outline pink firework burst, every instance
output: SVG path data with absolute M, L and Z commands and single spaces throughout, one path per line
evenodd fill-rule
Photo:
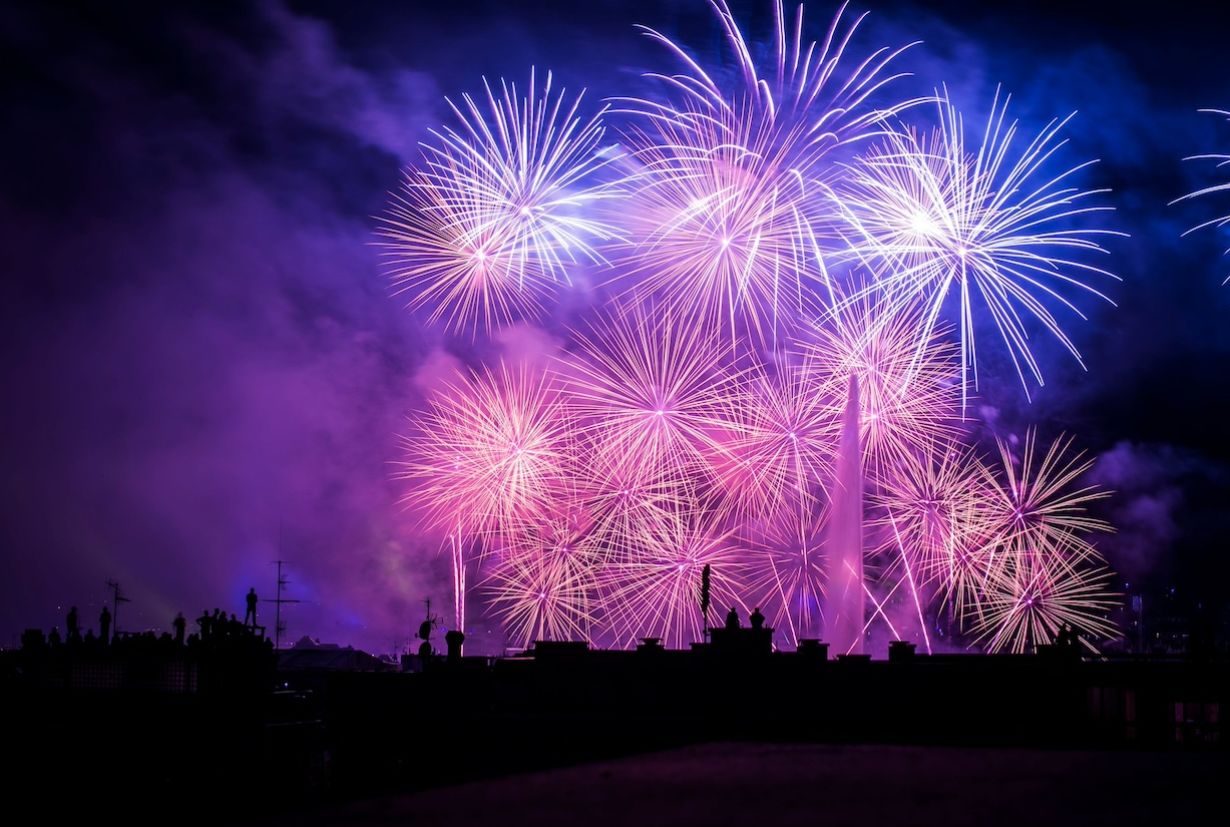
M 823 630 L 823 597 L 826 578 L 824 539 L 828 513 L 827 508 L 818 507 L 795 514 L 782 514 L 749 533 L 748 576 L 748 594 L 753 596 L 779 637 L 797 646 L 799 639 L 821 637 Z
M 705 328 L 668 312 L 656 314 L 640 305 L 614 313 L 595 323 L 588 332 L 577 332 L 578 352 L 559 368 L 567 377 L 571 402 L 582 438 L 592 445 L 596 460 L 608 467 L 627 465 L 618 475 L 629 482 L 637 472 L 656 478 L 694 474 L 701 467 L 702 449 L 711 439 L 711 431 L 718 423 L 716 409 L 735 381 L 722 369 L 715 337 Z
M 878 524 L 889 529 L 891 539 L 913 562 L 915 572 L 923 581 L 939 581 L 946 584 L 954 573 L 954 567 L 971 552 L 986 545 L 994 529 L 983 465 L 970 449 L 957 443 L 945 442 L 921 451 L 917 462 L 899 462 L 873 497 L 881 514 Z
M 828 395 L 830 383 L 803 365 L 784 360 L 773 371 L 760 365 L 748 371 L 719 409 L 723 426 L 707 453 L 713 477 L 737 518 L 754 520 L 814 510 L 831 476 L 835 437 L 833 418 L 835 407 Z
M 712 510 L 680 512 L 646 526 L 639 535 L 630 538 L 624 552 L 601 571 L 603 602 L 602 623 L 615 645 L 625 646 L 642 637 L 659 637 L 670 647 L 681 648 L 703 639 L 704 621 L 700 612 L 700 592 L 702 571 L 706 565 L 711 566 L 712 600 L 715 607 L 742 606 L 746 571 L 745 554 L 736 541 L 734 529 L 722 526 Z
M 984 476 L 988 498 L 986 514 L 1005 545 L 1031 553 L 1042 553 L 1048 549 L 1065 549 L 1064 558 L 1079 561 L 1100 558 L 1095 547 L 1086 539 L 1089 533 L 1111 531 L 1109 524 L 1087 513 L 1089 504 L 1105 498 L 1109 494 L 1093 485 L 1079 485 L 1079 480 L 1093 464 L 1094 459 L 1071 453 L 1072 438 L 1058 438 L 1042 452 L 1038 451 L 1036 431 L 1031 429 L 1026 432 L 1019 459 L 1015 458 L 1012 446 L 1005 440 L 998 440 L 1001 463 L 996 472 L 988 469 Z
M 538 546 L 526 539 L 520 548 L 500 553 L 491 573 L 480 587 L 490 598 L 492 610 L 512 642 L 523 648 L 538 640 L 591 640 L 596 594 L 596 561 L 585 556 L 584 550 L 550 543 Z
M 957 430 L 957 369 L 952 348 L 937 335 L 920 338 L 921 316 L 905 309 L 893 313 L 865 296 L 857 302 L 841 302 L 841 309 L 816 326 L 814 340 L 799 343 L 815 375 L 828 378 L 824 393 L 836 406 L 830 421 L 837 427 L 847 399 L 850 376 L 859 378 L 861 437 L 867 470 L 874 479 L 896 475 L 898 465 L 914 463 L 934 445 L 951 441 Z
M 1060 544 L 1020 554 L 1008 555 L 987 584 L 984 609 L 974 626 L 978 641 L 989 651 L 1028 652 L 1039 644 L 1053 643 L 1065 624 L 1084 635 L 1083 644 L 1092 651 L 1097 651 L 1092 639 L 1114 637 L 1117 628 L 1106 617 L 1118 602 L 1109 588 L 1110 573 L 1102 567 L 1073 567 L 1068 561 L 1080 551 L 1069 552 Z
M 430 524 L 470 535 L 497 532 L 517 521 L 533 518 L 545 512 L 566 469 L 569 420 L 554 383 L 548 375 L 531 373 L 527 368 L 510 369 L 502 365 L 498 371 L 462 374 L 430 398 L 427 411 L 416 419 L 414 431 L 403 439 L 407 455 L 399 475 L 415 484 L 404 501 L 421 509 Z

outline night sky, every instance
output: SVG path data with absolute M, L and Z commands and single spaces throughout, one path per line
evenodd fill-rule
M 666 55 L 632 28 L 643 22 L 690 44 L 702 55 L 718 46 L 718 32 L 704 0 L 428 3 L 97 4 L 85 10 L 49 3 L 1 4 L 0 241 L 4 405 L 1 409 L 0 644 L 13 644 L 24 627 L 59 625 L 71 603 L 92 623 L 114 577 L 134 602 L 120 609 L 123 628 L 167 627 L 178 609 L 193 618 L 208 606 L 240 612 L 249 585 L 271 597 L 275 557 L 291 560 L 292 597 L 289 632 L 385 651 L 407 638 L 429 595 L 444 603 L 449 590 L 436 539 L 417 536 L 392 475 L 407 417 L 444 367 L 505 351 L 550 347 L 555 330 L 519 329 L 488 343 L 455 342 L 424 326 L 391 295 L 372 232 L 403 167 L 418 160 L 418 142 L 449 117 L 443 96 L 480 90 L 483 76 L 524 80 L 533 65 L 595 98 L 647 92 L 644 71 L 673 68 Z M 1196 110 L 1230 107 L 1225 51 L 1230 9 L 1214 17 L 1195 2 L 1116 9 L 1100 2 L 878 3 L 859 6 L 872 12 L 857 42 L 874 47 L 922 40 L 900 62 L 912 75 L 899 89 L 925 95 L 943 83 L 976 124 L 1001 83 L 1027 132 L 1074 111 L 1065 159 L 1100 158 L 1080 182 L 1113 189 L 1111 226 L 1131 236 L 1109 242 L 1109 266 L 1124 282 L 1099 284 L 1118 305 L 1083 301 L 1089 321 L 1064 320 L 1089 369 L 1040 340 L 1047 383 L 1027 401 L 1014 377 L 993 368 L 978 405 L 987 435 L 1019 433 L 1032 423 L 1046 436 L 1075 433 L 1078 446 L 1097 455 L 1096 478 L 1117 492 L 1102 511 L 1120 530 L 1101 544 L 1126 589 L 1224 606 L 1230 586 L 1224 505 L 1230 493 L 1230 450 L 1224 436 L 1230 405 L 1230 301 L 1228 235 L 1211 229 L 1180 239 L 1185 228 L 1230 211 L 1230 196 L 1167 204 L 1230 173 L 1183 157 L 1230 150 L 1230 122 Z M 747 31 L 768 32 L 768 1 L 733 4 Z M 821 36 L 835 5 L 810 3 L 811 35 Z

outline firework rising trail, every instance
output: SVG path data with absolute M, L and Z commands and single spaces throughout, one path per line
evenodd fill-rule
M 683 66 L 682 74 L 651 76 L 663 82 L 674 101 L 622 99 L 639 124 L 624 133 L 636 172 L 627 179 L 635 244 L 629 247 L 631 264 L 615 273 L 616 280 L 637 279 L 637 290 L 666 295 L 676 308 L 708 323 L 721 323 L 733 333 L 739 322 L 753 344 L 776 345 L 778 331 L 809 305 L 809 280 L 826 280 L 820 237 L 834 220 L 833 208 L 823 196 L 824 186 L 841 167 L 827 162 L 832 150 L 862 140 L 879 130 L 882 120 L 917 101 L 895 102 L 882 109 L 873 102 L 879 90 L 898 77 L 886 69 L 902 50 L 879 49 L 857 62 L 845 53 L 863 18 L 843 23 L 844 7 L 838 11 L 822 43 L 803 41 L 803 8 L 798 6 L 793 21 L 787 19 L 781 2 L 776 2 L 772 64 L 762 68 L 724 0 L 712 0 L 740 78 L 732 91 L 723 88 L 683 47 L 659 32 L 643 27 L 644 33 L 664 46 Z
M 540 94 L 532 71 L 527 94 L 521 98 L 515 85 L 500 80 L 498 92 L 485 82 L 485 105 L 466 94 L 460 106 L 449 102 L 459 126 L 434 133 L 438 144 L 424 146 L 424 166 L 407 171 L 400 194 L 396 194 L 380 231 L 396 292 L 408 294 L 410 308 L 430 307 L 430 321 L 442 321 L 456 332 L 487 330 L 516 319 L 541 317 L 544 302 L 560 283 L 568 283 L 570 266 L 580 261 L 603 262 L 596 245 L 615 237 L 612 226 L 594 216 L 594 205 L 617 194 L 599 181 L 599 172 L 614 156 L 601 148 L 604 131 L 599 114 L 585 121 L 579 113 L 583 95 L 569 100 L 564 90 L 553 95 L 550 72 Z
M 1221 183 L 1202 188 L 1171 202 L 1172 205 L 1190 199 L 1220 193 L 1230 192 L 1230 183 Z M 1223 228 L 1230 225 L 1230 215 L 1225 215 L 1201 223 L 1183 233 L 1184 236 L 1210 227 Z M 1230 155 L 1222 154 L 1203 154 L 1185 158 L 1184 160 L 1214 161 L 1218 170 L 1230 165 Z M 1200 111 L 1207 114 L 1212 114 L 1223 117 L 1230 121 L 1230 112 L 1221 110 L 1206 109 Z M 1230 275 L 1222 283 L 1230 283 Z M 1228 248 L 1225 253 L 1230 253 Z
M 872 289 L 885 293 L 891 302 L 923 303 L 922 337 L 930 336 L 950 297 L 957 307 L 964 391 L 978 387 L 976 321 L 984 313 L 1003 341 L 1028 396 L 1027 374 L 1042 385 L 1042 371 L 1030 347 L 1026 319 L 1033 318 L 1082 364 L 1080 353 L 1047 304 L 1058 303 L 1084 320 L 1085 316 L 1065 292 L 1087 293 L 1110 302 L 1087 278 L 1119 280 L 1112 272 L 1079 260 L 1082 254 L 1106 254 L 1101 238 L 1123 234 L 1100 228 L 1071 227 L 1071 222 L 1113 209 L 1093 201 L 1107 190 L 1085 190 L 1069 182 L 1093 160 L 1054 174 L 1047 170 L 1052 157 L 1067 141 L 1058 136 L 1071 117 L 1052 121 L 1021 149 L 1017 140 L 1017 122 L 1007 122 L 1008 97 L 1001 106 L 997 93 L 980 142 L 969 147 L 963 119 L 944 91 L 938 98 L 940 127 L 928 137 L 908 128 L 889 134 L 883 144 L 858 158 L 836 197 L 852 227 L 851 255 L 871 267 L 877 277 Z
M 502 365 L 498 371 L 471 372 L 459 376 L 430 398 L 427 411 L 415 420 L 413 432 L 403 439 L 407 457 L 399 475 L 415 484 L 405 502 L 421 509 L 428 524 L 472 535 L 501 531 L 504 526 L 542 514 L 549 506 L 554 491 L 565 472 L 569 421 L 550 374 L 532 374 L 526 367 L 511 369 Z

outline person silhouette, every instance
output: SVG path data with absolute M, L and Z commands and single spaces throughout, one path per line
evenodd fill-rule
M 252 586 L 246 596 L 246 610 L 244 620 L 244 625 L 256 626 L 258 597 L 253 586 Z
M 103 646 L 110 644 L 110 634 L 112 619 L 112 615 L 108 608 L 104 606 L 99 616 L 100 630 L 100 640 Z
M 175 644 L 178 646 L 184 645 L 186 626 L 186 620 L 182 612 L 178 612 L 173 622 Z
M 48 636 L 48 644 L 53 648 L 58 648 L 61 646 L 62 642 L 58 627 L 53 627 Z
M 765 619 L 758 606 L 756 607 L 750 617 L 750 624 L 752 628 L 758 630 L 763 627 Z
M 212 618 L 206 608 L 196 622 L 200 628 L 200 634 L 199 636 L 201 640 L 210 640 Z
M 77 606 L 72 606 L 69 611 L 67 617 L 67 636 L 70 641 L 74 641 L 80 637 L 79 618 Z
M 740 621 L 737 610 L 736 608 L 732 607 L 726 617 L 725 626 L 727 630 L 736 630 L 740 628 Z

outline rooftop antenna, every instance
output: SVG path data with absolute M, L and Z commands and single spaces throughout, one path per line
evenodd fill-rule
M 265 598 L 265 602 L 271 602 L 275 604 L 275 651 L 280 649 L 280 638 L 285 629 L 285 625 L 282 619 L 281 610 L 283 604 L 294 604 L 302 602 L 297 599 L 287 598 L 283 596 L 286 587 L 290 582 L 283 572 L 283 568 L 287 561 L 280 559 L 273 561 L 277 565 L 276 597 L 272 599 Z
M 117 580 L 107 580 L 106 585 L 112 592 L 112 635 L 118 634 L 119 630 L 118 617 L 118 607 L 120 603 L 127 603 L 132 601 L 123 595 L 121 587 Z

